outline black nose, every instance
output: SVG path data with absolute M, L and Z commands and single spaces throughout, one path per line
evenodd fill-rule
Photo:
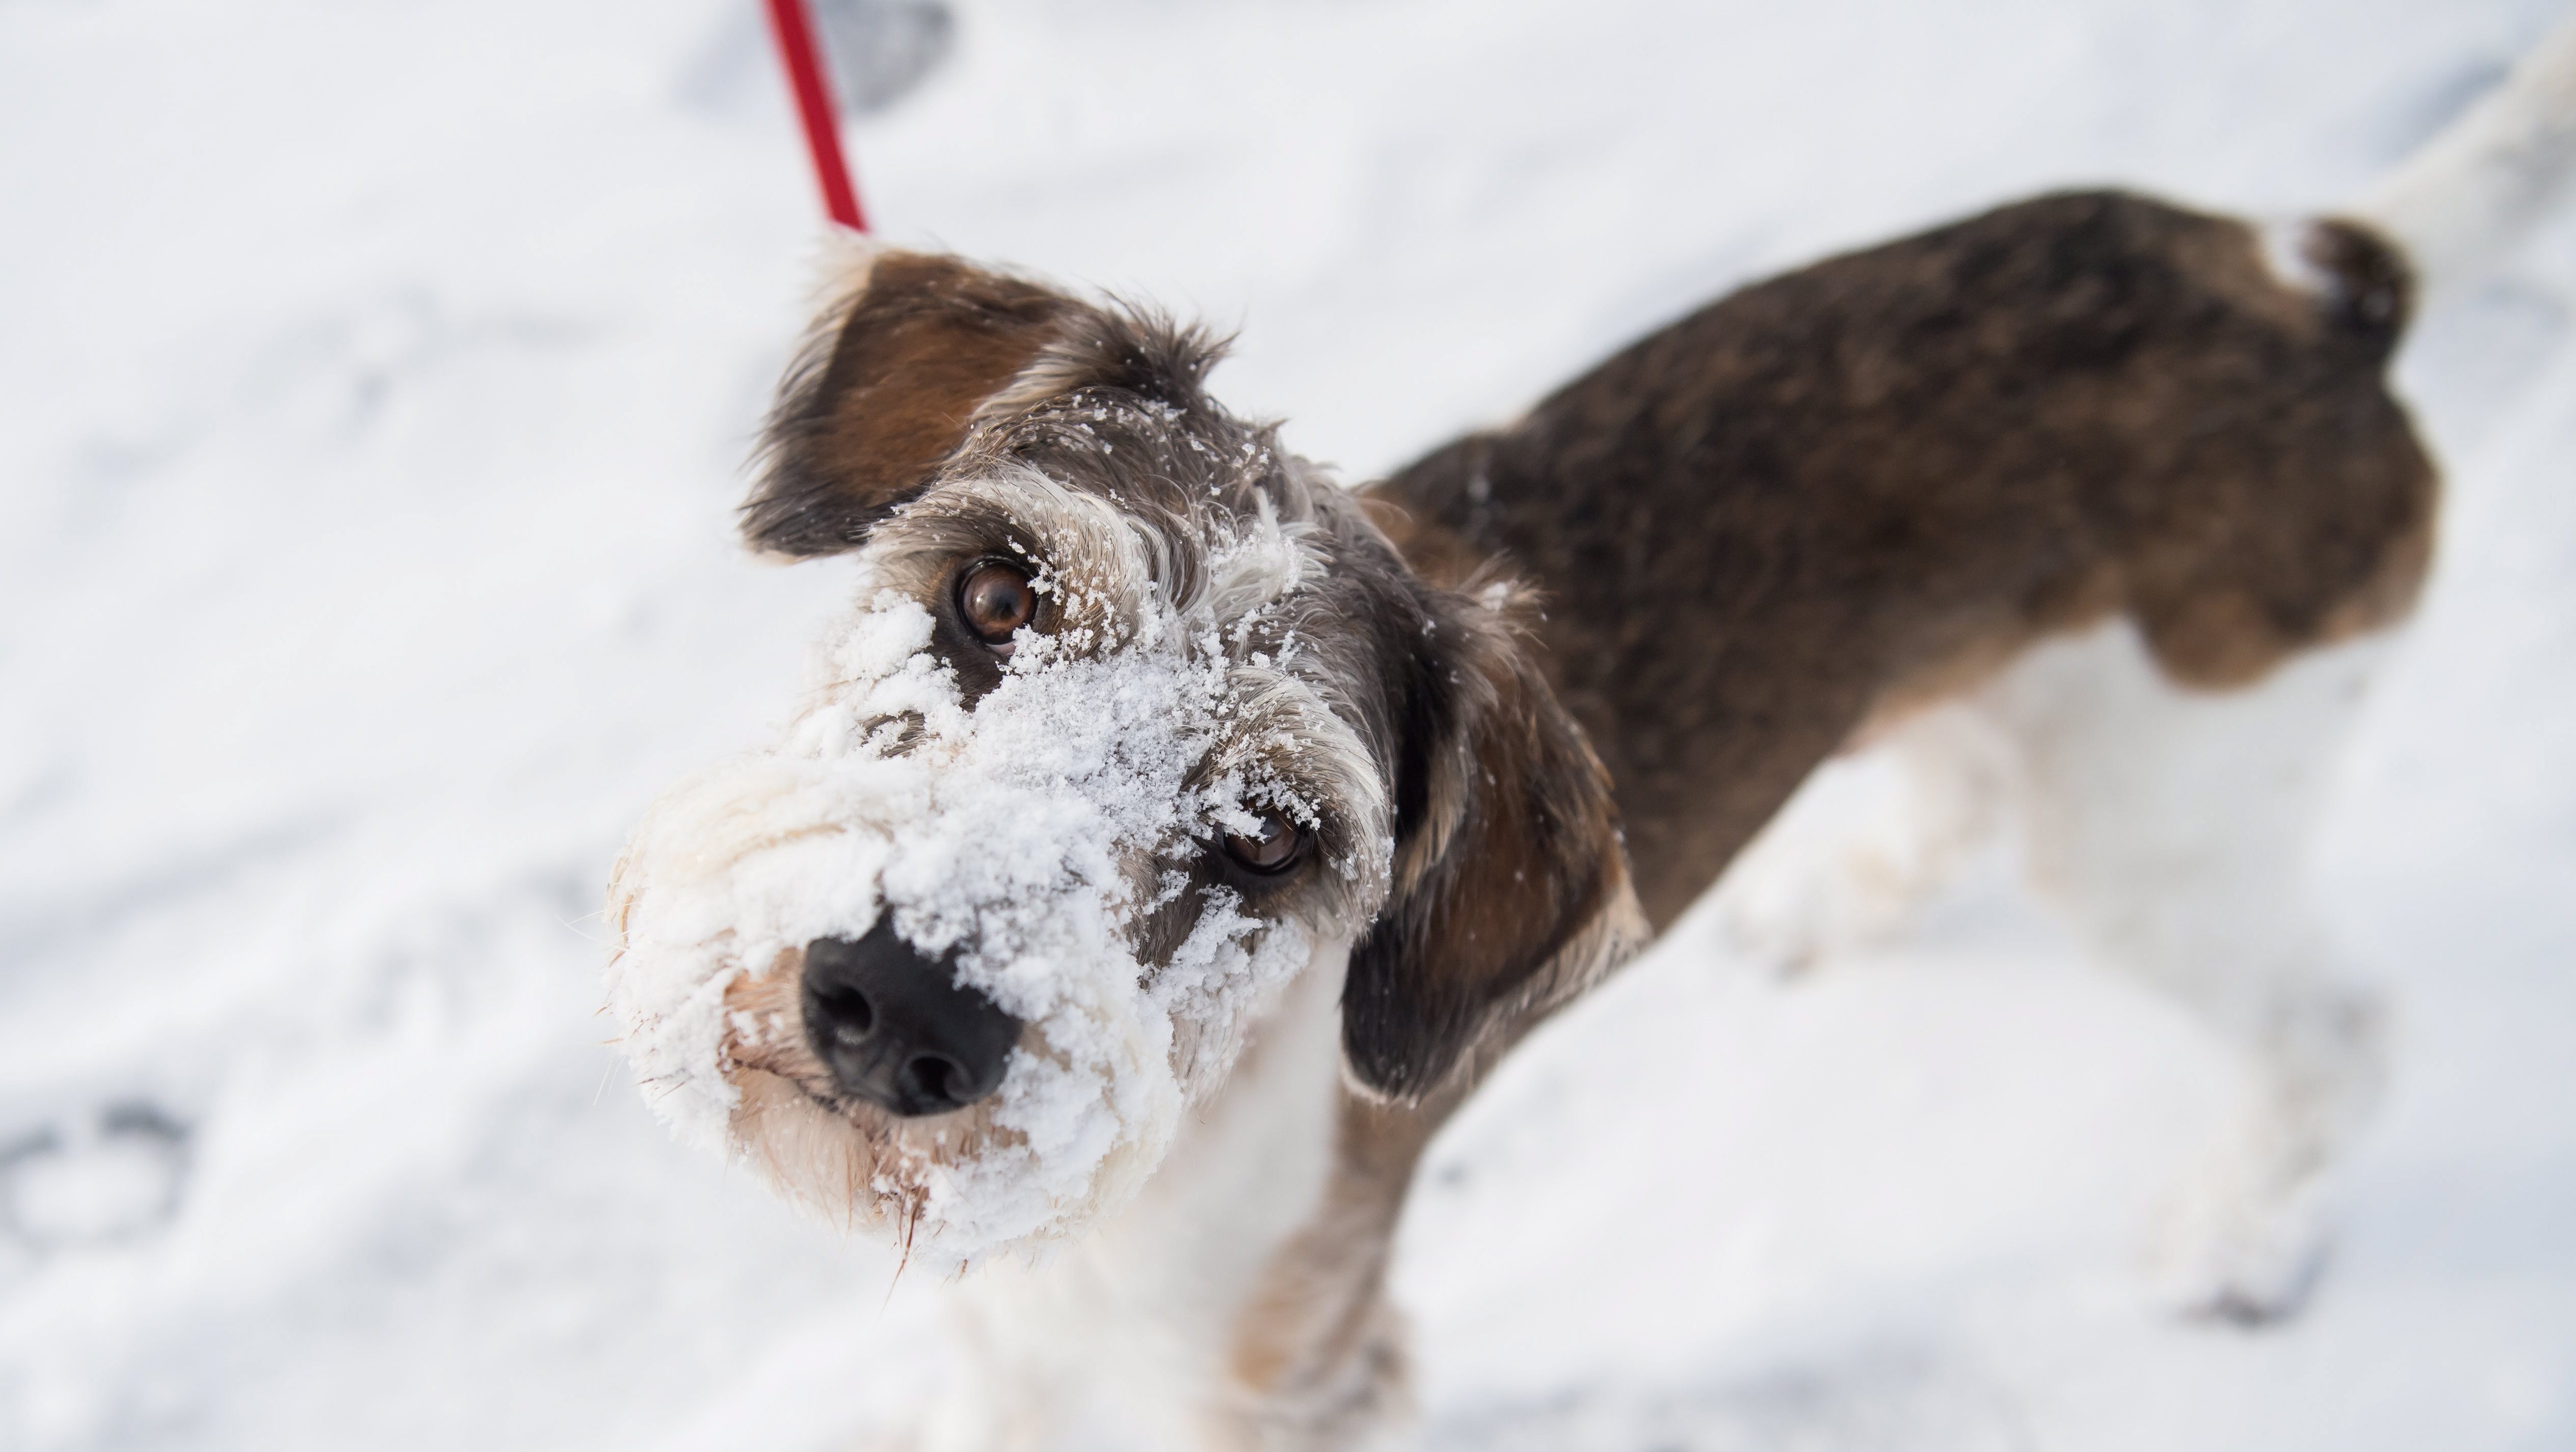
M 822 938 L 805 946 L 802 986 L 803 1010 L 808 1041 L 844 1095 L 867 1100 L 899 1116 L 931 1115 L 964 1108 L 997 1090 L 1023 1025 L 979 991 L 958 984 L 952 967 L 921 955 L 883 920 L 861 940 Z

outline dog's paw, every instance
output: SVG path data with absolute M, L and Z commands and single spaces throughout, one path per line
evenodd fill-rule
M 1962 835 L 1947 822 L 1929 821 L 1882 761 L 1831 763 L 1756 840 L 1725 879 L 1716 903 L 1722 930 L 1736 951 L 1786 973 L 1883 945 L 1900 934 L 1921 904 L 1946 882 L 1962 853 Z
M 1830 959 L 1876 947 L 1898 936 L 1926 903 L 1999 833 L 2004 776 L 1995 744 L 1975 720 L 1960 710 L 1928 711 L 1877 747 L 1829 761 L 1817 770 L 1738 858 L 1721 883 L 1715 903 L 1721 930 L 1739 952 L 1784 971 L 1798 971 Z
M 1823 844 L 1788 844 L 1749 860 L 1718 902 L 1719 919 L 1728 943 L 1742 955 L 1785 974 L 1800 973 L 1826 961 L 1870 948 L 1897 934 L 1917 898 L 1909 878 L 1873 843 L 1843 843 L 1839 852 Z
M 2263 1193 L 2242 1173 L 2225 1167 L 2185 1185 L 2164 1205 L 2150 1248 L 2150 1271 L 2156 1301 L 2178 1315 L 2254 1328 L 2293 1318 L 2305 1307 L 2326 1265 L 2331 1244 L 2322 1188 L 2314 1178 L 2285 1193 Z

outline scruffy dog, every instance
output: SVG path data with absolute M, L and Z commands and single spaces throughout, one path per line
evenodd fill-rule
M 612 1005 L 654 1101 L 685 1131 L 749 1159 L 787 1193 L 961 1278 L 960 1379 L 912 1436 L 921 1448 L 1340 1448 L 1378 1443 L 1403 1425 L 1405 1347 L 1382 1288 L 1391 1235 L 1422 1146 L 1501 1053 L 1672 923 L 1828 756 L 1968 712 L 2000 743 L 2039 869 L 2109 958 L 2178 993 L 2251 1058 L 2264 1090 L 2189 1227 L 2197 1306 L 2252 1317 L 2287 1307 L 2314 1261 L 2311 1186 L 2378 1080 L 2376 1005 L 2329 975 L 2290 890 L 2300 814 L 2372 637 L 2405 615 L 2428 565 L 2436 475 L 2384 376 L 2417 291 L 2539 205 L 2576 132 L 2576 30 L 2347 217 L 2269 231 L 2118 192 L 2047 196 L 1746 289 L 1632 346 L 1504 429 L 1459 440 L 1377 486 L 1348 492 L 1203 391 L 1219 348 L 1202 332 L 944 257 L 858 249 L 783 390 L 745 529 L 764 551 L 856 555 L 863 583 L 778 742 L 674 788 L 639 827 L 611 885 Z

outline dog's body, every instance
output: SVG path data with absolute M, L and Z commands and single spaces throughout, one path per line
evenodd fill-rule
M 2278 275 L 2255 228 L 2107 192 L 2041 198 L 1741 291 L 1623 352 L 1504 432 L 1452 443 L 1376 490 L 1410 556 L 1437 574 L 1501 555 L 1550 602 L 1542 634 L 1552 682 L 1611 771 L 1641 904 L 1659 932 L 1699 897 L 1829 754 L 1894 732 L 1915 760 L 1982 705 L 1999 769 L 2055 820 L 2034 833 L 2035 859 L 2103 956 L 2185 999 L 2274 1081 L 2255 1163 L 2212 1172 L 2246 1179 L 2242 1225 L 2211 1225 L 2175 1247 L 2173 1292 L 2198 1307 L 2261 1318 L 2291 1302 L 2314 1264 L 2315 1234 L 2279 1221 L 2378 1084 L 2378 1012 L 2366 995 L 2336 981 L 2300 911 L 2297 871 L 2314 789 L 2356 691 L 2283 715 L 2318 693 L 2276 676 L 2287 659 L 2384 628 L 2407 612 L 2430 559 L 2436 475 L 2382 377 L 2410 306 L 2404 262 L 2357 226 L 2324 223 L 2305 237 L 2307 274 Z M 2059 702 L 2049 714 L 2010 706 L 2036 689 Z M 1944 725 L 1910 719 L 1947 703 Z M 2051 669 L 2074 688 L 2030 684 Z
M 1170 325 L 943 259 L 872 253 L 850 270 L 782 403 L 748 532 L 783 554 L 858 553 L 869 586 L 785 743 L 676 791 L 638 834 L 611 890 L 629 1049 L 672 1099 L 799 1196 L 972 1273 L 959 1289 L 960 1376 L 914 1439 L 924 1448 L 1367 1446 L 1402 1423 L 1404 1341 L 1382 1287 L 1392 1233 L 1422 1147 L 1503 1051 L 1672 923 L 1834 752 L 1879 739 L 1947 770 L 1974 756 L 2016 784 L 2036 864 L 2106 956 L 2176 991 L 2253 1058 L 2266 1093 L 2188 1227 L 2196 1306 L 2253 1317 L 2285 1308 L 2313 1265 L 2312 1186 L 2378 1080 L 2375 1005 L 2335 979 L 2295 904 L 2300 825 L 2376 634 L 2406 614 L 2431 556 L 2436 477 L 2383 376 L 2416 289 L 2404 243 L 2464 192 L 2572 149 L 2576 31 L 2482 113 L 2489 137 L 2375 213 L 2275 233 L 2118 193 L 2052 196 L 1792 274 L 1732 296 L 1626 350 L 1504 430 L 1464 439 L 1353 496 L 1205 397 L 1210 347 Z M 1801 854 L 1789 819 L 1758 858 Z
M 1659 930 L 1696 898 L 1816 765 L 1865 726 L 1960 692 L 2040 639 L 2120 615 L 2136 622 L 2169 679 L 2213 690 L 2250 684 L 2292 654 L 2402 616 L 2429 559 L 2434 473 L 2381 376 L 2407 310 L 2404 264 L 2358 228 L 2329 225 L 2314 236 L 2318 289 L 2275 275 L 2253 228 L 2116 193 L 2049 197 L 1803 270 L 1740 292 L 1624 351 L 1502 433 L 1472 436 L 1440 450 L 1372 491 L 1416 566 L 1460 577 L 1502 556 L 1548 600 L 1541 659 L 1611 773 L 1641 899 Z

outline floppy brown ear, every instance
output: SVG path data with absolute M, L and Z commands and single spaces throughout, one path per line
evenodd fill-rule
M 742 513 L 745 536 L 758 548 L 800 557 L 853 549 L 892 510 L 921 491 L 962 443 L 977 408 L 1029 364 L 1051 338 L 1070 301 L 1035 284 L 988 272 L 952 257 L 880 250 L 865 262 L 855 283 L 826 313 L 786 378 L 764 435 L 764 471 Z
M 1342 1002 L 1344 1045 L 1350 1074 L 1361 1088 L 1388 1098 L 1416 1102 L 1443 1086 L 1478 1049 L 1503 1047 L 1544 1010 L 1569 999 L 1641 943 L 1643 930 L 1628 877 L 1607 775 L 1502 614 L 1449 591 L 1428 591 L 1426 622 L 1403 672 L 1393 888 L 1378 918 L 1352 951 Z

